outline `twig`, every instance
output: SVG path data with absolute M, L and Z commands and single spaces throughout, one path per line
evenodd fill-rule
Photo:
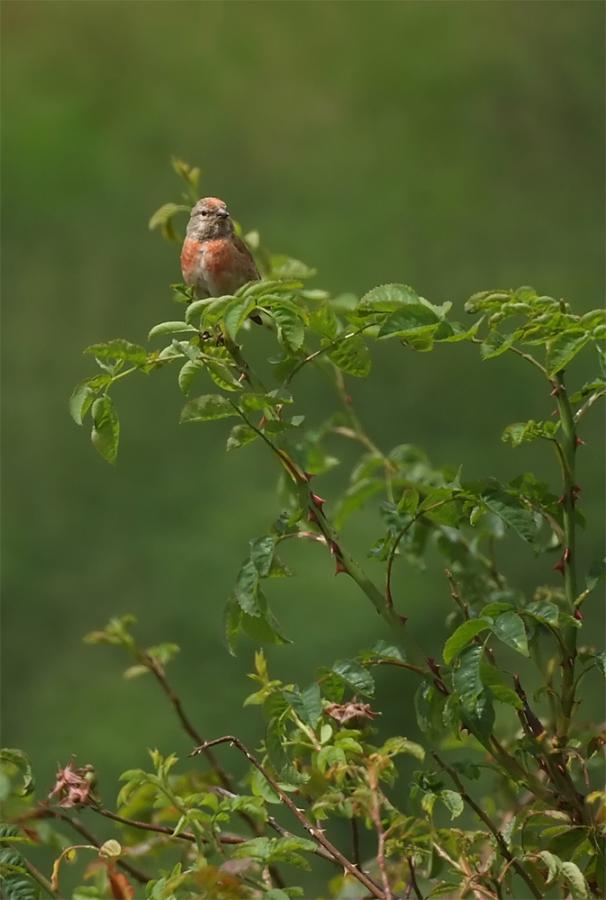
M 476 900 L 482 900 L 485 895 L 491 900 L 495 900 L 495 895 L 482 885 L 474 883 L 474 877 L 481 877 L 479 873 L 474 873 L 467 864 L 463 865 L 458 863 L 436 842 L 431 842 L 437 854 L 447 862 L 453 869 L 464 877 L 464 881 L 460 886 L 461 890 L 458 896 L 463 897 L 469 887 Z
M 191 739 L 198 744 L 203 744 L 203 739 L 186 714 L 180 699 L 168 681 L 163 667 L 151 656 L 141 651 L 140 660 L 154 676 L 169 700 L 184 730 Z M 229 790 L 233 790 L 231 780 L 211 751 L 207 751 L 205 755 L 211 767 L 215 772 L 223 787 Z
M 319 357 L 325 353 L 329 352 L 340 344 L 362 333 L 372 325 L 370 323 L 355 331 L 344 335 L 341 334 L 327 344 L 302 359 L 293 369 L 284 381 L 282 387 L 286 387 L 293 379 L 303 366 Z
M 79 818 L 73 818 L 64 813 L 46 808 L 39 808 L 39 811 L 32 811 L 31 818 L 53 818 L 58 819 L 66 823 L 87 840 L 88 842 L 96 847 L 100 847 L 101 843 L 89 829 L 83 824 Z M 123 870 L 127 872 L 141 884 L 146 884 L 152 879 L 145 872 L 133 866 L 120 857 L 116 862 Z
M 360 852 L 359 833 L 358 825 L 356 819 L 352 817 L 351 821 L 352 843 L 353 859 L 357 868 L 361 869 L 362 865 Z
M 185 732 L 199 745 L 204 743 L 203 739 L 187 715 L 180 699 L 169 682 L 162 666 L 151 656 L 144 652 L 140 652 L 137 657 L 153 674 L 171 703 Z M 224 789 L 229 792 L 234 793 L 232 781 L 218 761 L 211 750 L 206 750 L 204 754 L 209 764 L 219 779 Z M 258 836 L 262 833 L 260 828 L 253 818 L 244 811 L 240 811 L 239 816 L 251 829 L 254 834 Z M 271 866 L 270 871 L 278 887 L 284 887 L 284 880 L 275 866 Z
M 416 877 L 414 863 L 413 858 L 408 855 L 407 860 L 409 866 L 410 876 L 410 883 L 414 892 L 415 896 L 420 900 L 424 900 L 422 893 L 417 882 Z
M 515 346 L 510 346 L 509 350 L 530 363 L 542 373 L 544 377 L 549 378 L 548 370 L 537 360 L 530 354 L 526 353 Z
M 395 659 L 384 659 L 378 658 L 373 660 L 372 661 L 371 665 L 388 665 L 398 667 L 413 672 L 423 678 L 433 677 L 431 672 L 424 670 L 422 667 Z
M 565 545 L 561 562 L 564 579 L 565 592 L 570 612 L 574 611 L 575 601 L 577 597 L 576 558 L 576 501 L 579 490 L 575 480 L 575 461 L 577 446 L 577 437 L 571 405 L 567 393 L 562 372 L 555 376 L 554 390 L 562 431 L 562 444 L 560 456 L 562 464 L 564 489 L 562 510 L 565 538 Z M 558 740 L 561 747 L 566 745 L 572 717 L 576 707 L 575 690 L 575 665 L 577 654 L 577 630 L 573 625 L 563 628 L 562 635 L 566 650 L 562 657 L 561 704 L 562 713 L 558 725 Z
M 537 360 L 531 355 L 514 346 L 511 346 L 507 349 L 527 361 L 540 371 L 544 376 L 545 378 L 549 379 L 549 375 L 547 369 Z M 481 338 L 472 338 L 470 342 L 482 345 L 484 342 Z
M 495 839 L 500 852 L 504 858 L 508 860 L 519 875 L 524 881 L 531 892 L 532 896 L 540 900 L 542 896 L 525 870 L 510 852 L 501 833 L 481 807 L 471 798 L 455 770 L 450 766 L 441 760 L 437 753 L 432 751 L 432 755 L 440 767 L 449 774 L 460 793 L 462 797 L 486 826 Z
M 376 769 L 370 765 L 368 772 L 368 779 L 371 795 L 371 802 L 370 813 L 377 836 L 377 862 L 381 876 L 384 892 L 385 900 L 393 900 L 393 896 L 387 872 L 385 857 L 385 833 L 383 827 L 381 816 L 381 808 L 379 796 L 378 781 Z
M 231 735 L 227 735 L 206 742 L 201 746 L 196 748 L 190 755 L 194 756 L 203 753 L 206 748 L 226 743 L 236 747 L 244 756 L 263 776 L 285 805 L 314 841 L 325 849 L 332 857 L 336 861 L 367 888 L 373 896 L 381 900 L 387 900 L 385 894 L 371 878 L 361 871 L 335 846 L 325 837 L 323 830 L 315 827 L 308 820 L 303 812 L 282 789 L 278 783 L 237 737 Z
M 606 395 L 606 390 L 599 390 L 594 392 L 577 411 L 574 415 L 574 422 L 578 423 L 580 420 L 597 400 Z
M 39 883 L 42 888 L 51 896 L 56 897 L 57 893 L 54 889 L 51 883 L 29 860 L 22 858 L 21 862 L 25 867 L 32 878 Z
M 450 596 L 453 601 L 461 610 L 465 619 L 468 620 L 470 617 L 468 603 L 462 599 L 459 588 L 452 572 L 449 568 L 445 568 L 444 573 L 450 588 Z
M 144 821 L 125 818 L 103 807 L 99 807 L 93 806 L 92 809 L 100 815 L 129 827 L 161 834 L 169 837 L 187 841 L 191 843 L 196 843 L 196 836 L 190 832 L 184 831 L 174 834 L 174 828 Z M 242 836 L 221 834 L 217 836 L 217 840 L 221 843 L 226 844 L 240 844 L 245 842 L 246 838 Z

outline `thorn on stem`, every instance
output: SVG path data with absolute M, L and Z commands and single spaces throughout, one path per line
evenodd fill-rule
M 563 575 L 566 567 L 569 563 L 571 558 L 571 551 L 569 547 L 565 547 L 561 558 L 553 567 L 554 571 L 558 571 Z
M 317 494 L 311 492 L 310 496 L 313 503 L 318 509 L 322 510 L 322 508 L 325 503 L 325 499 L 321 497 Z

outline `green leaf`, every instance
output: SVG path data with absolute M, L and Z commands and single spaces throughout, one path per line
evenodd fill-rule
M 240 297 L 235 297 L 226 304 L 223 313 L 223 323 L 228 334 L 235 341 L 237 334 L 252 311 L 255 309 L 256 303 L 254 298 Z
M 398 736 L 394 736 L 387 739 L 379 750 L 379 754 L 391 757 L 402 754 L 410 755 L 422 762 L 425 757 L 425 751 L 423 747 L 417 743 L 410 740 L 404 737 Z
M 451 790 L 445 789 L 438 792 L 438 797 L 450 813 L 451 820 L 453 820 L 461 815 L 464 810 L 464 803 L 460 793 Z
M 412 516 L 416 513 L 419 503 L 419 494 L 417 490 L 413 488 L 407 488 L 404 491 L 397 505 L 397 509 L 398 513 Z
M 226 449 L 229 451 L 245 446 L 255 440 L 259 435 L 249 426 L 245 424 L 236 424 L 232 429 L 227 439 Z
M 267 577 L 270 571 L 275 551 L 275 538 L 272 534 L 257 539 L 250 542 L 251 551 L 250 558 L 256 570 L 261 577 Z
M 273 278 L 284 279 L 300 279 L 302 280 L 313 277 L 316 273 L 315 269 L 308 266 L 299 260 L 283 255 L 272 255 L 271 260 L 271 273 Z
M 480 612 L 480 617 L 488 617 L 493 618 L 514 608 L 513 603 L 502 601 L 492 601 L 483 607 Z
M 210 304 L 214 302 L 216 298 L 210 297 L 197 299 L 189 303 L 185 311 L 185 319 L 187 323 L 192 324 L 192 320 L 202 315 Z
M 371 367 L 371 358 L 370 353 L 363 338 L 359 335 L 354 334 L 350 336 L 345 336 L 328 355 L 332 362 L 340 369 L 348 374 L 358 377 L 365 377 L 369 374 Z
M 546 885 L 551 884 L 558 875 L 561 867 L 561 861 L 558 857 L 546 850 L 541 850 L 537 854 L 547 867 Z
M 483 310 L 489 310 L 498 309 L 511 298 L 512 292 L 508 290 L 500 290 L 481 291 L 474 294 L 465 302 L 464 306 L 465 312 L 474 313 Z
M 211 421 L 231 417 L 236 417 L 238 414 L 231 402 L 226 398 L 217 394 L 212 395 L 202 395 L 188 402 L 183 408 L 180 419 L 180 423 Z
M 181 333 L 193 333 L 197 334 L 198 330 L 192 325 L 184 321 L 166 321 L 153 326 L 148 335 L 148 340 L 159 335 L 163 335 Z
M 205 367 L 213 382 L 222 389 L 228 391 L 233 392 L 242 390 L 242 384 L 236 380 L 229 367 L 220 361 L 212 361 L 205 358 L 204 363 Z
M 540 438 L 549 439 L 553 439 L 559 428 L 559 422 L 549 421 L 540 421 L 531 420 L 524 422 L 514 423 L 506 427 L 502 435 L 503 442 L 507 443 L 511 443 L 513 447 L 519 447 L 523 442 L 533 441 Z
M 559 611 L 555 603 L 548 601 L 533 601 L 525 607 L 525 612 L 541 623 L 557 628 L 558 627 Z
M 251 616 L 262 616 L 263 610 L 259 600 L 258 592 L 259 582 L 259 574 L 253 561 L 249 559 L 243 565 L 240 570 L 234 590 L 234 596 L 242 610 Z
M 606 678 L 606 651 L 602 651 L 599 653 L 595 654 L 594 658 L 596 666 Z
M 511 612 L 505 612 L 496 618 L 492 626 L 492 630 L 496 637 L 504 643 L 523 655 L 529 657 L 527 636 L 522 618 L 517 613 Z
M 504 523 L 510 527 L 524 540 L 530 543 L 535 542 L 540 524 L 534 511 L 520 504 L 517 498 L 508 493 L 499 486 L 495 485 L 485 490 L 482 494 L 481 498 L 487 508 L 501 519 Z
M 172 240 L 176 240 L 177 238 L 172 225 L 173 218 L 180 213 L 190 213 L 190 207 L 180 204 L 170 203 L 166 203 L 154 212 L 149 221 L 148 226 L 151 231 L 159 227 L 166 238 Z
M 187 185 L 194 189 L 194 195 L 197 190 L 199 181 L 200 173 L 199 167 L 192 166 L 176 156 L 171 156 L 171 164 L 173 169 L 178 176 L 184 180 Z M 189 209 L 189 207 L 185 207 L 185 209 Z
M 292 397 L 272 390 L 269 394 L 250 392 L 243 393 L 240 399 L 241 404 L 245 410 L 258 411 L 262 411 L 269 407 L 270 409 L 285 404 L 293 403 Z
M 12 776 L 18 773 L 21 783 L 17 792 L 18 796 L 25 797 L 32 793 L 35 788 L 35 783 L 32 769 L 28 758 L 24 752 L 19 749 L 5 748 L 0 748 L 0 766 L 3 772 L 12 780 Z
M 378 640 L 366 654 L 372 659 L 393 660 L 400 662 L 404 662 L 406 659 L 404 652 L 397 646 L 386 642 L 382 640 Z
M 514 690 L 505 684 L 503 677 L 497 668 L 483 659 L 480 665 L 480 674 L 483 683 L 495 699 L 517 709 L 523 709 L 523 704 L 520 698 Z
M 272 306 L 271 313 L 278 326 L 278 335 L 280 342 L 286 346 L 290 351 L 295 352 L 301 348 L 304 342 L 305 334 L 305 330 L 301 312 L 288 305 L 282 304 L 277 304 Z
M 381 327 L 378 336 L 378 338 L 396 336 L 402 338 L 432 329 L 437 329 L 443 319 L 446 312 L 450 308 L 450 304 L 445 304 L 441 307 L 435 306 L 422 298 L 405 302 L 388 317 Z
M 463 726 L 469 730 L 485 747 L 487 745 L 494 726 L 495 718 L 495 714 L 491 692 L 485 690 L 471 703 L 462 705 L 460 713 Z
M 291 642 L 282 631 L 276 618 L 268 607 L 265 597 L 259 589 L 257 599 L 259 604 L 260 614 L 252 614 L 242 611 L 241 618 L 241 628 L 252 640 L 258 643 L 266 643 L 278 645 L 290 644 Z
M 504 336 L 494 329 L 489 334 L 480 347 L 480 354 L 482 359 L 486 360 L 498 357 L 507 351 L 513 345 L 515 338 L 515 334 L 511 334 Z
M 320 686 L 316 683 L 314 683 L 302 692 L 296 691 L 287 691 L 283 692 L 285 697 L 305 724 L 309 725 L 311 728 L 315 728 L 322 714 L 322 700 Z
M 358 663 L 352 660 L 336 661 L 332 667 L 331 671 L 336 675 L 351 689 L 353 693 L 358 693 L 367 696 L 372 696 L 374 692 L 374 680 L 367 670 Z
M 103 343 L 99 343 L 88 346 L 83 352 L 99 359 L 120 360 L 131 363 L 138 366 L 144 365 L 147 361 L 147 352 L 144 347 L 130 342 L 123 339 L 116 339 Z
M 570 886 L 573 900 L 588 900 L 589 896 L 589 889 L 586 881 L 581 871 L 576 864 L 567 861 L 561 863 L 560 871 L 563 878 L 567 881 Z
M 178 376 L 178 385 L 183 394 L 187 395 L 193 381 L 196 376 L 204 371 L 204 366 L 200 361 L 194 360 L 188 360 L 181 369 Z
M 588 343 L 590 339 L 589 335 L 585 330 L 575 329 L 569 329 L 556 337 L 548 346 L 547 359 L 547 363 L 548 375 L 551 377 L 566 368 L 572 360 Z
M 484 651 L 484 647 L 475 645 L 464 650 L 460 657 L 460 664 L 453 674 L 453 681 L 454 687 L 465 708 L 473 708 L 478 698 L 484 691 L 484 687 L 480 673 L 480 664 Z
M 92 408 L 92 415 L 93 423 L 91 433 L 91 440 L 95 448 L 105 460 L 112 464 L 116 461 L 118 451 L 120 431 L 119 421 L 112 400 L 107 394 L 94 401 Z
M 486 619 L 471 619 L 461 624 L 449 638 L 444 645 L 443 654 L 444 661 L 448 666 L 473 639 L 477 635 L 491 627 L 491 622 Z
M 446 697 L 431 683 L 426 681 L 420 684 L 416 691 L 414 701 L 417 721 L 420 731 L 433 741 L 439 741 L 447 731 L 443 716 Z
M 374 288 L 362 297 L 356 311 L 361 313 L 372 312 L 394 312 L 406 305 L 415 305 L 421 303 L 418 295 L 411 287 L 401 284 L 385 284 Z
M 69 407 L 70 413 L 74 421 L 79 425 L 83 425 L 83 420 L 88 412 L 96 396 L 97 392 L 91 388 L 87 380 L 75 387 L 69 401 Z

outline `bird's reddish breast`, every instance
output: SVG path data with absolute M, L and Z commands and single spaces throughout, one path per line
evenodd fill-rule
M 181 253 L 181 265 L 183 276 L 187 282 L 195 274 L 201 250 L 201 243 L 189 237 L 184 242 Z
M 215 277 L 220 276 L 223 272 L 231 269 L 235 264 L 233 244 L 228 240 L 224 239 L 206 240 L 204 249 L 205 261 L 205 265 L 208 271 Z

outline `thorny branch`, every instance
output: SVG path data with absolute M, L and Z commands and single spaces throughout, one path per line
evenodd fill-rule
M 483 822 L 493 836 L 503 857 L 509 861 L 517 873 L 525 882 L 533 897 L 541 899 L 541 894 L 521 864 L 511 854 L 501 833 L 481 807 L 472 799 L 455 770 L 441 759 L 437 753 L 432 750 L 432 755 L 442 770 L 446 771 L 456 786 L 463 799 Z
M 227 743 L 237 748 L 244 756 L 261 774 L 280 798 L 282 802 L 299 822 L 312 839 L 326 850 L 335 861 L 366 887 L 372 895 L 380 900 L 388 900 L 387 896 L 370 877 L 356 867 L 325 835 L 323 830 L 312 825 L 303 812 L 282 789 L 276 780 L 271 776 L 267 770 L 245 746 L 238 738 L 232 735 L 227 735 L 206 742 L 201 746 L 197 747 L 190 755 L 194 756 L 203 753 L 205 748 Z
M 368 781 L 371 794 L 371 800 L 370 813 L 377 836 L 377 862 L 381 876 L 384 892 L 385 900 L 393 900 L 393 894 L 391 888 L 387 871 L 385 856 L 385 834 L 382 823 L 378 781 L 376 767 L 371 765 L 368 771 Z

